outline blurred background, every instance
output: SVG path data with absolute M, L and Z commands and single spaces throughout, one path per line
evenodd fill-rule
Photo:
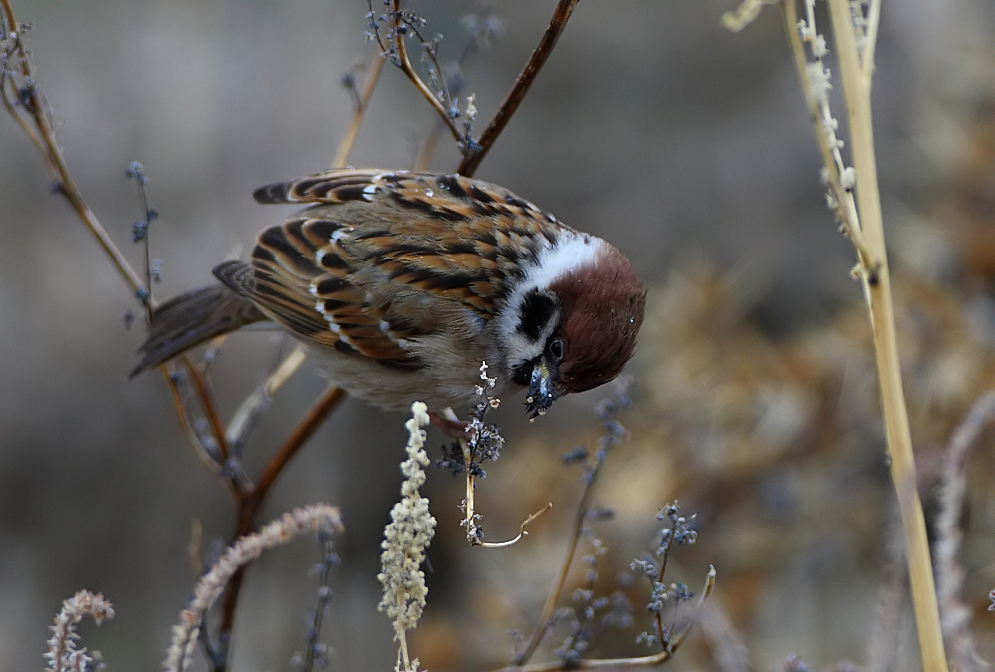
M 824 204 L 815 145 L 777 9 L 769 7 L 743 34 L 728 34 L 718 22 L 735 0 L 581 2 L 535 86 L 476 175 L 510 188 L 573 226 L 606 238 L 628 254 L 649 288 L 648 314 L 631 372 L 633 406 L 619 418 L 632 437 L 610 456 L 594 499 L 616 515 L 591 526 L 608 549 L 599 569 L 599 592 L 625 587 L 629 561 L 654 545 L 659 507 L 676 498 L 696 519 L 699 543 L 675 552 L 668 575 L 698 590 L 711 563 L 719 574 L 708 622 L 669 665 L 677 669 L 776 670 L 795 652 L 814 670 L 848 660 L 865 669 L 917 670 L 917 651 L 899 554 L 866 318 L 858 285 L 848 277 L 855 257 Z M 203 550 L 231 534 L 234 510 L 225 487 L 203 467 L 186 442 L 163 379 L 154 373 L 127 380 L 144 327 L 123 318 L 137 303 L 62 199 L 52 195 L 42 159 L 12 119 L 0 116 L 0 608 L 0 669 L 41 669 L 47 627 L 63 600 L 82 587 L 106 594 L 118 615 L 99 629 L 83 625 L 84 644 L 102 650 L 111 669 L 154 669 L 197 576 L 188 550 L 195 523 L 203 528 Z M 131 226 L 142 214 L 128 162 L 144 163 L 153 208 L 152 252 L 163 268 L 158 298 L 211 281 L 212 266 L 247 253 L 257 232 L 291 211 L 255 203 L 250 194 L 259 185 L 327 168 L 353 108 L 341 79 L 369 62 L 364 1 L 12 0 L 19 21 L 33 23 L 28 43 L 70 167 L 92 210 L 139 268 L 142 250 L 131 244 Z M 922 490 L 931 517 L 943 447 L 957 421 L 992 383 L 995 361 L 995 6 L 989 0 L 885 2 L 874 86 L 875 131 L 885 216 L 895 273 L 899 332 Z M 580 470 L 560 460 L 575 445 L 594 445 L 601 429 L 593 407 L 612 392 L 604 388 L 560 401 L 549 416 L 527 424 L 514 394 L 491 417 L 502 425 L 508 445 L 477 491 L 488 539 L 510 538 L 526 515 L 553 501 L 526 541 L 506 550 L 469 549 L 458 523 L 462 482 L 434 469 L 425 488 L 440 526 L 431 550 L 429 608 L 409 643 L 428 670 L 488 669 L 508 662 L 517 631 L 529 634 L 561 557 L 581 486 Z M 377 611 L 379 542 L 400 482 L 406 420 L 348 399 L 283 474 L 264 511 L 267 519 L 297 504 L 324 501 L 341 506 L 345 525 L 323 639 L 332 647 L 332 669 L 390 669 L 396 657 L 390 622 Z M 303 540 L 263 557 L 249 572 L 234 637 L 234 670 L 289 669 L 315 598 L 316 545 Z M 475 93 L 480 133 L 542 33 L 556 2 L 414 0 L 406 6 L 428 19 L 427 34 L 443 34 L 439 59 L 453 62 L 467 45 L 466 15 L 494 17 L 504 31 L 463 67 L 464 93 Z M 981 651 L 995 658 L 995 631 L 985 596 L 995 583 L 995 454 L 988 434 L 970 464 L 964 523 L 965 591 Z M 398 71 L 387 65 L 349 162 L 357 166 L 408 168 L 435 122 L 432 112 Z M 230 337 L 210 373 L 226 417 L 292 345 L 274 332 Z M 278 396 L 246 449 L 247 470 L 253 475 L 326 385 L 320 374 L 306 366 Z M 634 605 L 632 628 L 604 638 L 595 655 L 637 655 L 636 634 L 650 627 L 644 585 L 624 588 Z M 444 135 L 431 167 L 454 170 L 459 154 Z M 556 630 L 541 655 L 550 657 L 565 633 Z M 444 439 L 433 432 L 428 442 L 435 459 Z

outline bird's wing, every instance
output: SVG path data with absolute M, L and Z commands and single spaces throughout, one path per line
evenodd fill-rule
M 420 362 L 406 347 L 410 340 L 449 329 L 457 333 L 468 330 L 467 319 L 484 324 L 496 314 L 511 282 L 535 262 L 542 247 L 554 244 L 563 227 L 528 202 L 499 187 L 460 176 L 344 169 L 260 188 L 253 194 L 260 203 L 313 204 L 301 213 L 261 233 L 252 256 L 253 280 L 247 292 L 262 310 L 297 333 L 329 347 L 398 368 L 420 368 Z

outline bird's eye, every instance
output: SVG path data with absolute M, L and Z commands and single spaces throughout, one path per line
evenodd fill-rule
M 565 344 L 561 338 L 555 338 L 550 341 L 547 347 L 548 353 L 553 362 L 558 364 L 562 361 L 565 354 Z

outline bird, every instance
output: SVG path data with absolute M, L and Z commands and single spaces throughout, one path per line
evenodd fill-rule
M 545 414 L 562 395 L 592 389 L 616 378 L 632 355 L 644 314 L 646 292 L 629 261 L 618 249 L 600 238 L 571 228 L 503 187 L 453 174 L 345 168 L 260 187 L 253 194 L 259 204 L 299 204 L 307 207 L 259 233 L 249 261 L 227 260 L 212 269 L 218 282 L 169 298 L 154 310 L 132 377 L 173 358 L 195 346 L 255 322 L 272 321 L 303 343 L 332 381 L 352 395 L 387 410 L 401 410 L 417 400 L 436 410 L 475 403 L 483 366 L 494 379 L 494 395 L 510 388 L 526 388 L 525 411 L 530 419 Z

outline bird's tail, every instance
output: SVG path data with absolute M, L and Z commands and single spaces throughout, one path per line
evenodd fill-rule
M 150 322 L 148 338 L 139 349 L 139 361 L 131 373 L 132 377 L 149 368 L 157 366 L 191 348 L 208 340 L 231 332 L 241 327 L 267 318 L 248 298 L 223 285 L 217 284 L 196 289 L 174 297 L 157 307 Z

